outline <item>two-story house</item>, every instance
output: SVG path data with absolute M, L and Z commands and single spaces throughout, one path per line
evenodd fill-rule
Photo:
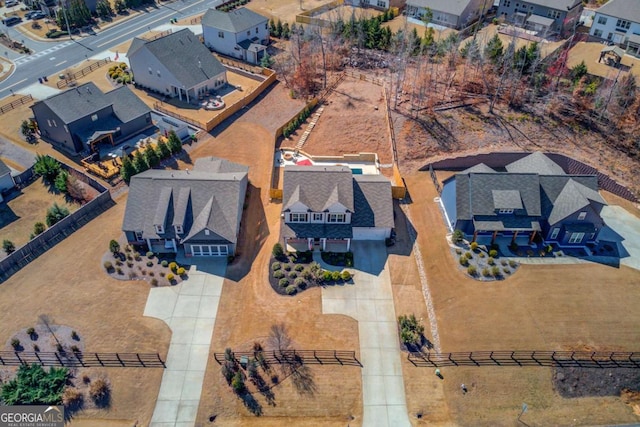
M 139 38 L 134 39 L 127 53 L 128 58 L 135 77 L 136 84 L 147 89 L 172 97 L 177 97 L 188 102 L 197 101 L 199 97 L 208 95 L 210 90 L 215 90 L 223 87 L 227 84 L 226 70 L 223 66 L 200 41 L 198 37 L 188 29 L 184 29 L 153 40 L 147 40 Z
M 11 169 L 0 159 L 0 202 L 4 201 L 3 200 L 2 193 L 6 192 L 16 186 L 11 173 Z
M 210 9 L 202 16 L 202 25 L 204 42 L 207 47 L 218 53 L 236 58 L 255 64 L 260 62 L 266 51 L 266 46 L 269 42 L 268 18 L 244 7 L 227 12 Z
M 185 256 L 226 256 L 235 253 L 248 180 L 248 167 L 215 157 L 196 159 L 193 170 L 148 170 L 132 177 L 122 228 L 129 243 L 136 245 L 145 245 L 149 251 L 161 253 L 184 251 Z
M 326 249 L 327 243 L 344 244 L 344 248 L 349 251 L 352 240 L 383 240 L 390 236 L 394 223 L 390 181 L 385 176 L 353 174 L 351 168 L 344 166 L 285 166 L 283 178 L 283 201 L 282 214 L 283 222 L 281 233 L 285 244 L 302 244 L 310 250 L 317 248 Z
M 91 81 L 37 102 L 31 106 L 40 136 L 57 147 L 72 153 L 80 153 L 87 150 L 94 151 L 95 145 L 101 142 L 114 143 L 133 136 L 152 126 L 150 108 L 135 95 L 126 85 L 104 93 Z
M 497 13 L 497 17 L 502 19 L 511 24 L 531 30 L 536 31 L 544 36 L 558 34 L 563 37 L 569 35 L 578 24 L 583 9 L 582 0 L 500 0 Z
M 612 42 L 619 45 L 626 50 L 627 53 L 636 57 L 640 57 L 640 4 L 635 0 L 610 0 L 596 11 L 590 33 L 591 36 Z
M 469 25 L 480 18 L 481 14 L 486 12 L 491 5 L 489 0 L 407 0 L 406 5 L 406 11 L 408 16 L 424 20 L 427 15 L 427 11 L 430 11 L 431 15 L 429 22 L 431 23 L 456 29 L 461 29 Z

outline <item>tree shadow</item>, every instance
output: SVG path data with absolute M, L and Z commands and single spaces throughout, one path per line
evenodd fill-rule
M 254 397 L 250 392 L 246 391 L 243 393 L 238 395 L 242 401 L 244 405 L 253 415 L 257 416 L 261 416 L 263 412 L 262 407 L 258 401 Z
M 268 384 L 261 375 L 257 374 L 251 380 L 258 390 L 265 398 L 267 402 L 270 406 L 276 406 L 275 399 L 275 395 Z

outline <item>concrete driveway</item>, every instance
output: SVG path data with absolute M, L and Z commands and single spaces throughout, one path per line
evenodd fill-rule
M 145 316 L 158 318 L 165 321 L 172 330 L 172 336 L 162 381 L 150 427 L 193 427 L 195 424 L 215 321 L 226 269 L 226 259 L 206 259 L 198 260 L 198 269 L 194 265 L 190 270 L 188 279 L 176 286 L 151 289 L 144 312 Z
M 606 206 L 601 210 L 601 215 L 605 222 L 606 226 L 600 233 L 599 240 L 617 242 L 621 253 L 620 264 L 628 266 L 635 269 L 640 270 L 640 219 L 632 215 L 623 208 L 619 206 L 612 205 Z M 629 256 L 625 256 L 625 251 Z
M 355 260 L 354 283 L 341 286 L 329 286 L 322 289 L 322 305 L 324 314 L 341 314 L 350 316 L 357 320 L 358 324 L 362 369 L 363 405 L 363 426 L 390 427 L 410 426 L 406 404 L 398 338 L 390 275 L 386 262 L 387 258 L 385 245 L 380 242 L 361 241 L 353 243 L 352 248 Z M 332 267 L 323 264 L 323 268 L 332 269 Z

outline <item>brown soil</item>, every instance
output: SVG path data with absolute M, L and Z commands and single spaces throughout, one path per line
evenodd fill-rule
M 601 369 L 588 369 L 572 367 L 556 368 L 553 377 L 554 388 L 562 397 L 569 398 L 599 396 L 620 396 L 622 391 L 630 389 L 635 390 L 640 390 L 640 370 L 633 368 Z

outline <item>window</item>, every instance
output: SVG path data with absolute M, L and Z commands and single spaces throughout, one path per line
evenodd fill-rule
M 322 213 L 313 213 L 313 221 L 318 221 L 320 222 L 324 220 L 324 214 Z
M 580 212 L 578 216 L 578 220 L 584 220 L 586 218 L 587 212 Z
M 501 214 L 513 214 L 514 210 L 512 209 L 499 209 L 498 213 Z
M 143 239 L 143 232 L 141 231 L 136 231 L 135 233 L 135 237 L 137 241 L 142 241 Z
M 220 38 L 224 38 L 224 33 L 223 31 L 219 31 L 218 33 L 218 37 Z
M 613 37 L 613 33 L 608 33 L 607 38 L 607 40 L 611 41 Z
M 183 227 L 181 225 L 177 225 L 176 224 L 175 229 L 176 234 L 182 234 L 183 232 Z
M 631 22 L 626 20 L 620 19 L 618 19 L 616 25 L 617 28 L 626 30 L 630 28 L 630 26 Z
M 568 243 L 572 244 L 575 243 L 579 243 L 583 240 L 585 233 L 581 232 L 575 232 L 577 233 L 572 233 Z
M 557 19 L 560 18 L 561 14 L 561 12 L 557 10 L 549 10 L 548 13 L 548 17 L 553 19 Z
M 600 37 L 601 39 L 603 32 L 603 31 L 599 29 L 596 29 L 594 32 L 594 36 L 596 37 Z
M 93 114 L 92 116 L 91 114 L 91 120 L 95 122 L 96 120 L 97 122 L 98 116 L 97 114 Z
M 556 239 L 559 233 L 560 229 L 561 228 L 554 228 L 551 233 L 550 238 L 552 240 Z
M 377 2 L 377 6 L 382 8 L 386 8 L 387 4 L 386 5 L 386 1 L 382 0 L 378 0 Z
M 290 222 L 308 222 L 308 214 L 306 213 L 290 213 Z
M 153 72 L 151 67 L 149 67 L 148 70 L 149 74 L 152 75 L 153 75 Z
M 210 230 L 206 229 L 203 231 L 205 231 L 205 235 L 209 236 L 210 234 Z
M 250 30 L 248 31 L 247 32 L 247 36 L 250 36 L 251 34 Z
M 162 225 L 155 225 L 155 228 L 156 232 L 160 234 L 164 233 L 164 226 Z
M 342 213 L 329 213 L 327 222 L 332 223 L 342 223 L 346 222 L 346 215 Z
M 603 16 L 600 16 L 598 19 L 597 23 L 602 25 L 606 25 L 607 21 L 607 18 Z
M 511 7 L 511 2 L 510 0 L 506 0 L 504 3 L 504 7 L 508 8 Z
M 257 26 L 255 29 L 255 33 L 258 34 L 259 33 L 259 29 Z

